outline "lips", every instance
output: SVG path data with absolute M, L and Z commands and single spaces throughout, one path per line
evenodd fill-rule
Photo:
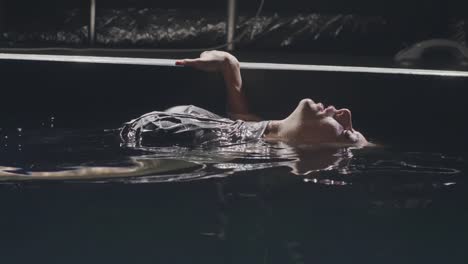
M 324 109 L 324 105 L 321 103 L 319 103 L 317 104 L 319 111 L 323 111 Z
M 325 108 L 323 104 L 321 103 L 316 104 L 318 105 L 319 114 L 331 116 L 335 115 L 337 111 L 335 107 L 333 106 L 329 106 Z
M 323 111 L 328 112 L 334 112 L 335 113 L 337 111 L 334 106 L 328 106 L 328 107 L 323 110 Z

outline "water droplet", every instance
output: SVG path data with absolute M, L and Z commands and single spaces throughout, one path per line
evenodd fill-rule
M 50 118 L 50 128 L 54 128 L 54 124 L 55 118 L 56 117 L 52 116 Z

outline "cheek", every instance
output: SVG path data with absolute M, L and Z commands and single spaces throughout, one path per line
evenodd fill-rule
M 298 136 L 304 140 L 312 141 L 317 143 L 322 142 L 335 142 L 339 140 L 339 136 L 344 131 L 340 124 L 330 118 L 323 118 L 325 119 L 310 120 L 302 125 Z
M 321 122 L 316 124 L 316 126 L 312 127 L 310 127 L 307 131 L 307 138 L 308 138 L 317 142 L 333 142 L 337 141 L 341 132 L 339 128 L 340 127 L 328 122 Z
M 321 122 L 320 129 L 321 134 L 324 134 L 330 137 L 337 138 L 343 131 L 343 130 L 342 126 L 335 121 L 334 123 L 332 120 L 323 120 L 325 121 Z

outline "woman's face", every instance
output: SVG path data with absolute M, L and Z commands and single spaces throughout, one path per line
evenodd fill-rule
M 362 134 L 353 129 L 352 123 L 351 112 L 349 109 L 337 109 L 333 106 L 326 107 L 321 103 L 317 103 L 310 99 L 303 99 L 298 105 L 291 115 L 286 119 L 295 120 L 292 122 L 296 128 L 296 136 L 300 141 L 308 143 L 339 143 L 357 145 L 365 145 L 367 142 Z

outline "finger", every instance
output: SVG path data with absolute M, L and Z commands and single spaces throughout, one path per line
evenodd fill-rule
M 184 59 L 180 60 L 177 60 L 175 63 L 175 65 L 188 66 L 193 66 L 197 64 L 198 59 Z

